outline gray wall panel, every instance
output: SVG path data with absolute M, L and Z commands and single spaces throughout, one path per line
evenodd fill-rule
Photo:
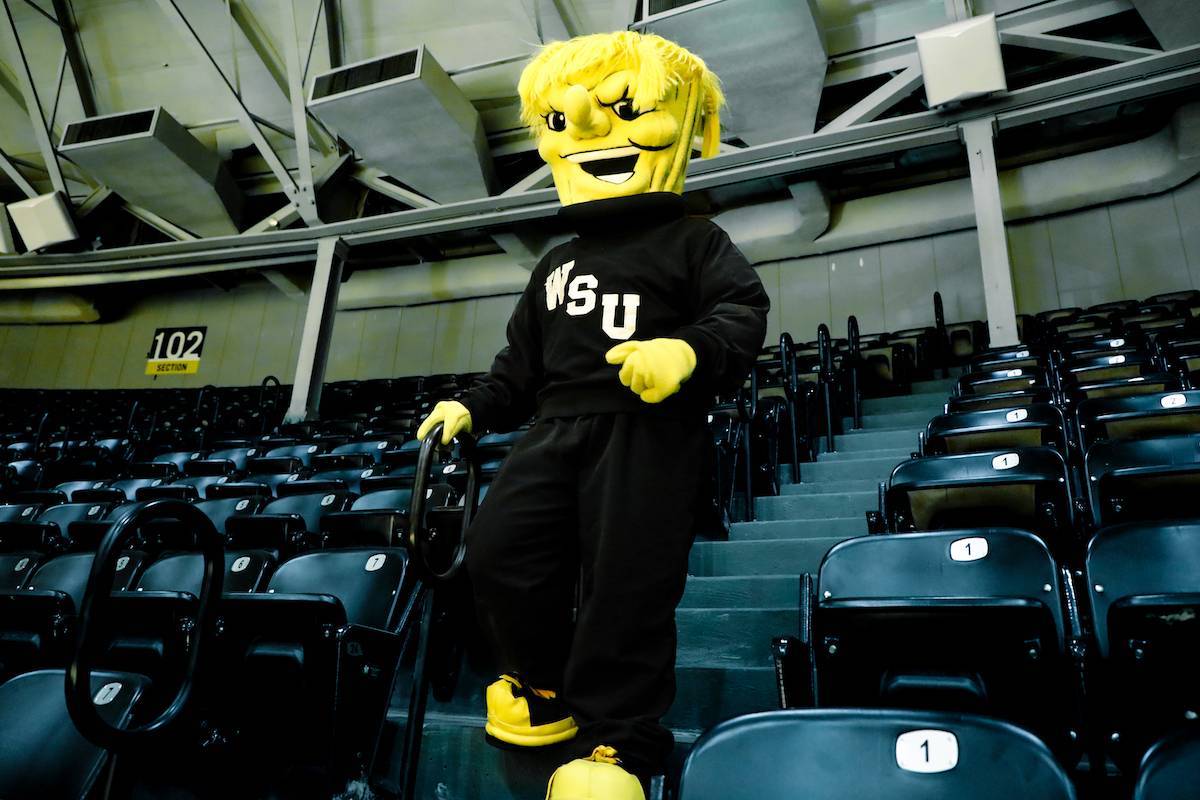
M 1192 287 L 1178 219 L 1171 195 L 1159 195 L 1110 206 L 1110 215 L 1123 287 L 1134 296 L 1142 297 Z
M 882 270 L 884 305 L 884 329 L 893 331 L 922 326 L 932 325 L 934 320 L 932 296 L 937 287 L 934 269 L 934 250 L 932 241 L 927 238 L 885 244 L 880 247 Z

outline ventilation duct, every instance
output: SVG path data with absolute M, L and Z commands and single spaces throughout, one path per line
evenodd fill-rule
M 1162 47 L 1169 50 L 1200 43 L 1200 11 L 1197 7 L 1196 0 L 1133 0 L 1133 5 Z
M 699 55 L 721 79 L 727 98 L 727 107 L 722 114 L 723 129 L 752 146 L 813 133 L 827 68 L 826 47 L 813 0 L 643 0 L 643 19 L 631 27 L 640 31 L 655 33 L 680 44 Z
M 59 152 L 100 180 L 128 202 L 143 208 L 201 237 L 237 234 L 244 199 L 230 172 L 217 155 L 210 151 L 164 109 L 158 108 L 90 118 L 67 125 Z
M 334 69 L 315 78 L 308 108 L 352 147 L 368 166 L 376 167 L 415 190 L 441 203 L 474 199 L 489 195 L 492 183 L 492 163 L 482 123 L 474 107 L 425 47 Z

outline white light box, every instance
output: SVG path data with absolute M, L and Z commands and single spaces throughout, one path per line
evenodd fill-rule
M 932 107 L 1007 90 L 999 37 L 994 14 L 987 14 L 916 35 L 928 103 Z

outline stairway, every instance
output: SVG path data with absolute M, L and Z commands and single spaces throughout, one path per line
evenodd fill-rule
M 771 638 L 798 630 L 799 574 L 816 573 L 826 552 L 840 541 L 867 533 L 865 512 L 877 506 L 877 484 L 888 477 L 892 468 L 916 450 L 919 433 L 931 417 L 940 413 L 954 380 L 915 383 L 912 395 L 864 401 L 863 429 L 850 431 L 850 420 L 843 420 L 846 433 L 835 438 L 835 452 L 822 452 L 817 461 L 800 465 L 801 482 L 782 485 L 780 495 L 756 500 L 757 521 L 732 524 L 728 541 L 698 541 L 692 548 L 686 590 L 678 611 L 677 698 L 665 721 L 675 734 L 680 756 L 700 732 L 731 716 L 778 707 L 770 646 Z M 564 758 L 552 748 L 545 752 L 505 752 L 485 744 L 483 736 L 483 685 L 493 676 L 464 673 L 456 696 L 449 704 L 429 703 L 417 796 L 439 800 L 532 800 L 543 796 L 548 775 Z M 405 694 L 398 693 L 380 752 L 398 755 L 404 720 Z

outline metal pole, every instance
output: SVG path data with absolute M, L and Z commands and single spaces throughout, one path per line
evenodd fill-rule
M 343 266 L 348 248 L 340 238 L 322 238 L 318 243 L 316 262 L 312 282 L 309 290 L 307 308 L 290 403 L 284 422 L 292 423 L 315 418 L 318 413 Z
M 969 121 L 959 126 L 960 134 L 967 150 L 979 241 L 987 318 L 993 346 L 1009 346 L 1018 342 L 1013 284 L 994 149 L 994 118 Z
M 96 116 L 98 112 L 90 74 L 88 70 L 72 12 L 68 0 L 52 0 L 55 15 L 58 21 L 68 63 L 70 67 L 84 114 L 88 117 Z

